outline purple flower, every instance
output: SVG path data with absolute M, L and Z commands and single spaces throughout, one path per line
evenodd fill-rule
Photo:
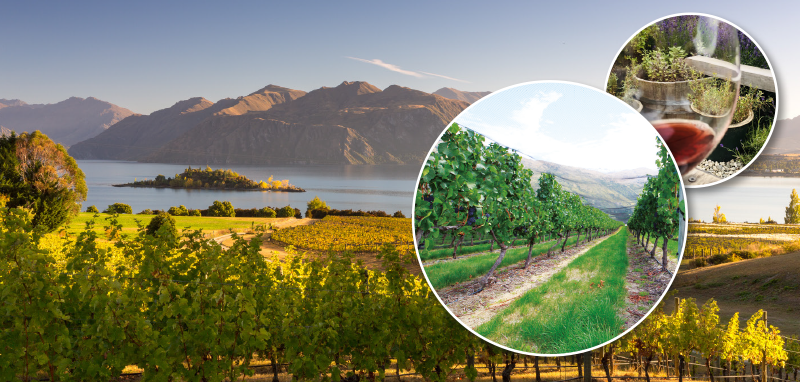
M 720 143 L 720 147 L 724 147 L 722 143 Z

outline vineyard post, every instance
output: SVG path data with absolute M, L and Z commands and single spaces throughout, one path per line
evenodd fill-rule
M 591 351 L 590 351 L 583 354 L 583 368 L 584 366 L 583 381 L 586 382 L 592 382 L 592 377 L 591 373 L 592 367 L 592 361 L 591 357 L 592 355 Z

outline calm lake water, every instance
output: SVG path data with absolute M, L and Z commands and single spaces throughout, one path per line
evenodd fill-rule
M 413 193 L 420 167 L 416 165 L 381 165 L 367 166 L 345 165 L 305 166 L 223 166 L 211 168 L 228 168 L 255 181 L 266 180 L 271 176 L 275 179 L 288 179 L 290 183 L 308 191 L 301 193 L 246 191 L 196 190 L 112 187 L 113 184 L 129 183 L 136 179 L 152 179 L 161 174 L 171 178 L 184 171 L 187 165 L 161 164 L 98 160 L 77 160 L 79 167 L 85 172 L 89 195 L 83 205 L 84 211 L 87 206 L 94 205 L 101 211 L 111 204 L 118 202 L 129 204 L 135 213 L 145 209 L 167 209 L 172 206 L 184 205 L 191 209 L 205 209 L 216 200 L 231 202 L 235 208 L 282 207 L 288 205 L 305 211 L 307 202 L 317 196 L 331 208 L 340 209 L 383 210 L 390 214 L 399 210 L 409 217 L 413 200 Z M 193 168 L 205 168 L 205 165 L 192 165 Z
M 789 205 L 792 189 L 800 189 L 800 178 L 770 177 L 748 177 L 740 175 L 719 185 L 698 189 L 687 189 L 687 198 L 689 206 L 689 217 L 711 222 L 714 209 L 717 205 L 721 205 L 721 212 L 725 214 L 727 220 L 734 222 L 758 222 L 761 217 L 767 220 L 770 216 L 780 224 L 784 224 L 785 208 Z

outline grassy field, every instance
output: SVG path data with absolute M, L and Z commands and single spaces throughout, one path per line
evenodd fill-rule
M 330 216 L 326 217 L 312 225 L 298 226 L 279 230 L 272 234 L 273 240 L 300 248 L 318 251 L 324 251 L 377 252 L 384 243 L 397 243 L 396 247 L 402 251 L 413 251 L 413 239 L 411 235 L 411 219 L 386 217 Z
M 460 282 L 466 281 L 473 277 L 481 276 L 488 272 L 496 260 L 499 254 L 499 249 L 497 251 L 483 255 L 479 255 L 463 259 L 439 263 L 425 267 L 425 272 L 432 285 L 435 289 L 439 289 Z M 528 248 L 524 247 L 508 250 L 505 257 L 501 263 L 500 267 L 511 265 L 524 260 L 527 258 Z M 536 244 L 533 248 L 532 256 L 534 257 L 546 252 L 548 248 L 552 246 L 552 242 Z M 574 245 L 576 238 L 572 237 L 567 241 L 567 245 Z
M 266 225 L 268 228 L 270 223 L 275 223 L 294 218 L 247 218 L 175 216 L 176 224 L 179 230 L 186 228 L 195 229 L 201 229 L 210 233 L 218 233 L 216 231 L 241 230 L 245 230 L 260 225 Z M 102 235 L 106 231 L 104 227 L 109 225 L 109 219 L 112 215 L 101 213 L 95 218 L 93 213 L 87 213 L 83 212 L 73 219 L 65 228 L 66 232 L 70 235 L 76 235 L 85 229 L 86 222 L 93 220 L 95 221 L 94 231 Z M 154 215 L 144 215 L 122 214 L 117 217 L 117 222 L 123 226 L 122 234 L 135 234 L 138 229 L 138 224 L 146 226 Z M 219 232 L 221 235 L 225 233 Z
M 491 320 L 477 328 L 477 332 L 492 340 L 499 341 L 510 348 L 539 353 L 563 353 L 589 348 L 609 340 L 621 333 L 622 321 L 618 314 L 626 296 L 625 280 L 628 264 L 626 249 L 627 230 L 623 229 L 618 232 L 573 261 L 544 284 L 532 290 L 513 302 Z

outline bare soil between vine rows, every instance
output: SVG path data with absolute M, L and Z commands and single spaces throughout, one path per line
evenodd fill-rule
M 629 261 L 628 272 L 626 276 L 626 283 L 627 295 L 620 316 L 624 323 L 623 331 L 629 329 L 641 320 L 657 302 L 669 285 L 673 277 L 668 272 L 664 272 L 659 262 L 655 261 L 645 249 L 637 244 L 635 235 L 631 234 L 628 238 L 628 242 L 626 246 Z M 677 269 L 677 262 L 668 255 L 667 268 L 674 273 Z M 656 248 L 655 257 L 661 260 L 662 254 L 661 248 Z

